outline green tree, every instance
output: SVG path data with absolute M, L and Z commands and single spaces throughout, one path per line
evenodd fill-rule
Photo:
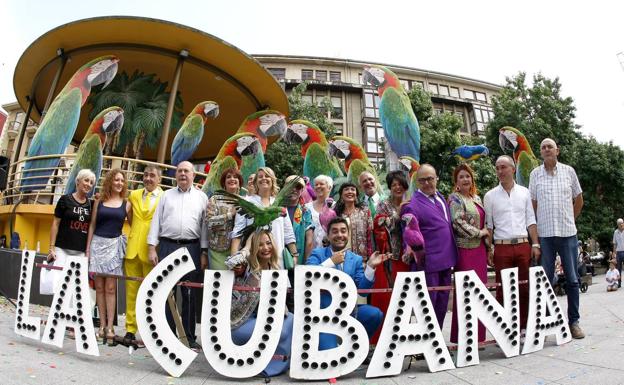
M 555 139 L 561 149 L 560 160 L 565 163 L 572 163 L 574 156 L 572 152 L 573 144 L 581 138 L 579 127 L 574 122 L 576 108 L 572 98 L 561 96 L 561 84 L 558 78 L 550 79 L 539 73 L 533 76 L 531 87 L 526 84 L 526 73 L 521 72 L 515 76 L 506 78 L 506 84 L 500 92 L 492 98 L 494 117 L 487 125 L 486 141 L 494 156 L 502 155 L 502 151 L 498 144 L 498 130 L 505 126 L 512 126 L 521 131 L 527 138 L 535 154 L 539 157 L 539 147 L 541 140 L 547 137 Z
M 478 144 L 483 144 L 483 138 L 471 136 L 460 136 L 459 132 L 464 123 L 458 116 L 449 113 L 435 114 L 430 94 L 420 87 L 414 87 L 408 94 L 413 109 L 419 122 L 421 137 L 421 163 L 430 163 L 436 168 L 439 177 L 438 188 L 445 195 L 450 193 L 453 185 L 452 172 L 459 163 L 457 159 L 451 155 L 452 150 L 463 144 L 473 145 Z M 476 184 L 482 193 L 487 191 L 497 183 L 495 172 L 490 158 L 486 157 L 469 163 L 475 171 L 476 177 Z
M 307 83 L 304 82 L 294 87 L 288 97 L 290 113 L 289 120 L 303 119 L 307 120 L 318 125 L 328 138 L 334 135 L 335 129 L 333 125 L 329 120 L 327 116 L 327 112 L 331 107 L 331 103 L 326 99 L 322 102 L 320 106 L 306 101 L 302 97 L 307 88 Z M 278 141 L 267 147 L 267 151 L 265 155 L 265 161 L 275 172 L 281 186 L 284 179 L 289 175 L 302 175 L 303 171 L 303 158 L 301 154 L 301 145 L 288 144 L 283 141 Z

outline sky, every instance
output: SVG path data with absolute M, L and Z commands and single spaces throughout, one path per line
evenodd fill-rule
M 98 16 L 122 15 L 141 16 L 168 20 L 200 29 L 232 44 L 249 54 L 275 54 L 331 57 L 392 64 L 458 75 L 503 85 L 506 78 L 525 71 L 529 78 L 540 71 L 545 77 L 561 79 L 563 96 L 573 98 L 577 109 L 575 121 L 585 135 L 592 135 L 602 142 L 612 141 L 624 149 L 624 70 L 616 54 L 624 51 L 624 2 L 599 0 L 582 2 L 531 0 L 521 1 L 397 1 L 393 0 L 375 1 L 326 0 L 302 1 L 237 1 L 184 1 L 127 1 L 108 0 L 102 3 L 67 0 L 44 1 L 26 0 L 3 0 L 0 4 L 0 42 L 0 105 L 15 101 L 12 83 L 14 68 L 22 52 L 37 38 L 54 27 L 73 21 Z

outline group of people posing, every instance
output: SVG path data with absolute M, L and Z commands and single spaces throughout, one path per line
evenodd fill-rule
M 451 285 L 452 272 L 472 270 L 487 284 L 487 265 L 494 266 L 498 283 L 501 269 L 518 267 L 520 280 L 526 280 L 531 263 L 542 264 L 548 277 L 553 277 L 556 253 L 560 256 L 567 279 L 568 318 L 573 338 L 584 338 L 579 323 L 579 293 L 575 220 L 583 206 L 582 191 L 574 169 L 557 161 L 559 150 L 554 140 L 547 138 L 539 145 L 543 164 L 531 171 L 529 189 L 514 183 L 516 165 L 511 157 L 503 155 L 496 160 L 496 173 L 500 183 L 480 200 L 473 170 L 468 164 L 460 164 L 453 172 L 454 191 L 446 198 L 437 190 L 438 175 L 433 165 L 423 164 L 417 172 L 416 185 L 409 201 L 406 197 L 410 188 L 404 172 L 390 171 L 385 179 L 390 193 L 384 198 L 374 176 L 367 172 L 360 174 L 359 185 L 348 182 L 340 185 L 335 203 L 330 197 L 334 181 L 323 174 L 312 180 L 315 198 L 305 203 L 305 182 L 298 176 L 287 177 L 286 183 L 295 180 L 296 185 L 286 200 L 288 216 L 280 216 L 267 228 L 257 229 L 247 240 L 238 236 L 251 220 L 239 214 L 233 204 L 205 194 L 193 186 L 194 173 L 192 164 L 184 161 L 176 167 L 177 186 L 164 192 L 159 188 L 160 170 L 148 165 L 143 176 L 144 188 L 133 191 L 126 201 L 126 181 L 121 170 L 112 170 L 105 177 L 100 196 L 91 209 L 88 198 L 94 179 L 92 172 L 83 170 L 78 176 L 76 192 L 58 200 L 52 233 L 50 257 L 84 252 L 89 259 L 90 270 L 100 273 L 121 274 L 122 265 L 126 276 L 144 276 L 161 260 L 178 248 L 187 248 L 197 268 L 182 279 L 199 282 L 204 269 L 234 269 L 238 285 L 259 286 L 261 271 L 287 268 L 293 284 L 292 267 L 298 264 L 316 265 L 338 269 L 352 277 L 358 289 L 393 287 L 397 272 L 423 270 L 429 287 Z M 220 182 L 223 190 L 239 194 L 246 183 L 247 200 L 261 207 L 269 207 L 280 190 L 275 174 L 269 167 L 262 167 L 246 182 L 237 169 L 224 170 Z M 248 340 L 255 326 L 259 292 L 233 293 L 231 320 L 233 341 L 240 344 Z M 390 293 L 373 293 L 359 304 L 353 314 L 364 326 L 372 344 L 376 343 L 381 325 L 390 300 Z M 102 324 L 98 333 L 104 338 L 113 336 L 112 324 L 115 310 L 115 279 L 98 277 L 95 282 Z M 190 348 L 199 348 L 195 337 L 197 289 L 178 287 L 182 291 L 181 319 Z M 126 281 L 127 303 L 126 338 L 134 338 L 136 331 L 135 307 L 138 282 Z M 276 355 L 289 356 L 292 330 L 292 297 L 287 295 L 287 311 L 281 338 Z M 429 291 L 438 323 L 442 328 L 448 307 L 449 291 Z M 520 285 L 520 328 L 525 329 L 528 304 L 528 285 Z M 277 375 L 288 368 L 289 361 L 275 360 L 265 370 L 266 375 Z M 321 334 L 319 348 L 327 349 L 337 345 L 336 336 Z M 457 320 L 453 311 L 450 341 L 457 342 Z M 126 218 L 131 226 L 126 248 L 121 229 Z M 323 293 L 320 306 L 326 307 L 332 299 Z M 485 340 L 485 328 L 479 324 L 479 341 Z M 166 314 L 171 328 L 176 331 L 170 311 Z M 502 291 L 497 290 L 497 299 L 502 302 Z

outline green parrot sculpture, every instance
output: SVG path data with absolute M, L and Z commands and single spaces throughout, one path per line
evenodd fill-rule
M 499 129 L 499 144 L 503 151 L 513 150 L 513 158 L 516 164 L 516 183 L 528 188 L 530 174 L 533 169 L 539 166 L 539 161 L 535 156 L 527 139 L 519 130 L 513 127 L 507 126 Z
M 116 75 L 119 60 L 116 56 L 108 55 L 91 60 L 79 68 L 72 76 L 68 82 L 55 98 L 42 121 L 35 134 L 28 150 L 28 157 L 32 157 L 48 155 L 63 154 L 74 135 L 78 124 L 81 108 L 90 94 L 92 86 L 103 84 L 105 88 Z M 60 162 L 60 158 L 48 158 L 44 159 L 27 160 L 24 164 L 20 187 L 20 191 L 36 191 L 45 189 L 48 181 Z
M 190 159 L 202 140 L 204 132 L 204 126 L 208 117 L 217 118 L 219 113 L 219 108 L 218 104 L 212 101 L 203 101 L 195 106 L 190 114 L 186 118 L 181 127 L 176 134 L 171 146 L 171 165 L 176 166 L 181 162 Z
M 124 123 L 124 112 L 122 108 L 115 106 L 106 109 L 97 114 L 91 123 L 78 149 L 75 161 L 70 171 L 64 194 L 70 194 L 76 191 L 76 187 L 75 180 L 80 170 L 85 169 L 89 169 L 94 172 L 96 179 L 94 184 L 96 186 L 101 173 L 103 161 L 103 151 L 106 141 L 107 135 L 121 129 Z M 91 196 L 95 189 L 93 189 L 88 196 Z
M 324 134 L 316 124 L 305 120 L 292 120 L 289 125 L 286 134 L 284 138 L 287 143 L 294 143 L 301 144 L 301 152 L 304 159 L 303 171 L 303 175 L 307 177 L 312 181 L 319 175 L 326 175 L 334 179 L 344 176 L 337 159 L 329 154 L 329 143 Z
M 299 182 L 301 178 L 299 177 L 292 180 L 283 187 L 276 196 L 273 203 L 267 207 L 260 207 L 252 202 L 248 201 L 243 197 L 223 190 L 219 190 L 215 192 L 216 199 L 235 206 L 239 214 L 249 219 L 253 219 L 253 222 L 238 233 L 231 236 L 236 237 L 240 237 L 244 240 L 255 230 L 269 226 L 273 221 L 281 216 L 284 217 L 288 216 L 288 212 L 285 206 L 287 197 L 289 196 Z
M 228 169 L 233 168 L 240 170 L 243 156 L 257 154 L 261 147 L 259 140 L 254 134 L 246 133 L 239 133 L 229 138 L 222 146 L 216 157 L 212 162 L 207 176 L 201 190 L 210 197 L 216 191 L 222 188 L 220 185 L 220 179 L 223 172 Z
M 379 178 L 374 166 L 370 162 L 366 153 L 359 143 L 348 137 L 344 136 L 334 136 L 329 142 L 329 154 L 345 161 L 345 169 L 347 173 L 346 180 L 355 184 L 355 185 L 359 185 L 359 177 L 361 173 L 366 171 L 371 173 L 374 176 L 378 192 L 381 194 L 383 191 L 379 182 Z
M 414 191 L 418 188 L 417 181 L 417 172 L 420 167 L 420 163 L 415 159 L 411 157 L 407 156 L 403 156 L 399 158 L 400 171 L 407 173 L 409 183 L 409 187 L 407 199 L 410 199 Z

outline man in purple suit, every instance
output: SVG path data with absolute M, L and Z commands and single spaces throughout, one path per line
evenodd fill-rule
M 424 270 L 428 287 L 437 286 L 451 286 L 451 273 L 457 259 L 457 251 L 452 228 L 450 210 L 444 198 L 437 190 L 437 183 L 438 179 L 435 168 L 429 164 L 423 164 L 417 172 L 417 181 L 419 189 L 413 194 L 410 202 L 402 208 L 401 215 L 409 213 L 416 217 L 420 225 L 420 230 L 424 239 Z M 449 291 L 430 291 L 429 293 L 440 327 L 442 328 L 448 305 Z

